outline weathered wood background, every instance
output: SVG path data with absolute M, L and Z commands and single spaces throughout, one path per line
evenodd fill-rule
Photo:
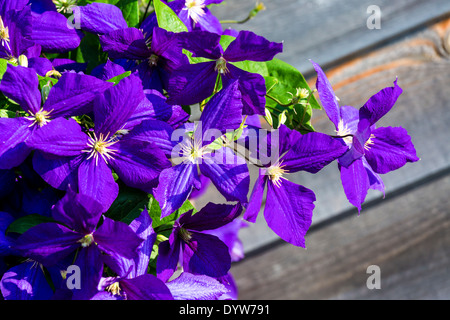
M 370 192 L 360 217 L 345 198 L 336 165 L 332 164 L 316 175 L 306 174 L 291 175 L 289 179 L 315 191 L 317 198 L 312 226 L 306 238 L 307 250 L 294 247 L 281 241 L 266 225 L 262 215 L 254 225 L 242 230 L 240 234 L 246 253 L 246 258 L 232 266 L 232 272 L 240 291 L 240 299 L 450 299 L 450 25 L 450 0 L 401 0 L 397 1 L 375 0 L 266 0 L 267 9 L 244 25 L 226 25 L 238 29 L 250 30 L 272 41 L 284 41 L 284 53 L 277 56 L 302 71 L 314 87 L 315 77 L 308 59 L 313 59 L 324 68 L 342 105 L 362 106 L 369 97 L 386 86 L 390 86 L 397 76 L 404 92 L 391 112 L 380 122 L 378 126 L 401 126 L 408 130 L 421 161 L 383 176 L 386 187 L 386 199 L 377 192 Z M 211 10 L 221 19 L 243 19 L 255 4 L 255 0 L 229 0 Z M 369 290 L 366 285 L 367 267 L 375 264 L 381 269 L 381 289 Z M 382 12 L 381 29 L 368 30 L 367 20 L 371 14 L 366 11 L 370 5 L 378 5 Z M 332 125 L 322 111 L 314 111 L 313 124 L 317 131 L 333 133 Z M 215 195 L 212 189 L 203 201 L 209 200 Z

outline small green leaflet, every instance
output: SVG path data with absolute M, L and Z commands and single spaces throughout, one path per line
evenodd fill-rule
M 183 32 L 187 32 L 188 29 L 171 8 L 159 0 L 153 0 L 153 4 L 157 18 L 158 24 L 159 27 L 164 29 L 170 32 L 176 32 L 174 33 Z

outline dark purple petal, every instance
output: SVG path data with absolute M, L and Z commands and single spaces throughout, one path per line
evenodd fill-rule
M 167 286 L 170 290 L 175 300 L 217 300 L 221 296 L 229 291 L 224 285 L 217 280 L 211 277 L 203 275 L 194 275 L 183 271 L 179 277 L 167 283 Z
M 46 266 L 50 266 L 55 264 L 61 260 L 81 246 L 79 242 L 83 237 L 84 235 L 73 231 L 59 224 L 50 222 L 51 223 L 42 223 L 29 229 L 18 238 L 13 247 L 16 250 L 22 255 L 37 261 Z
M 118 151 L 110 161 L 112 167 L 123 182 L 130 187 L 137 188 L 149 193 L 158 185 L 158 178 L 161 172 L 165 169 L 171 167 L 171 163 L 167 158 L 165 154 L 154 145 L 148 142 L 136 140 L 131 137 L 125 137 L 124 139 L 116 143 L 114 146 Z
M 56 6 L 53 2 L 52 0 L 32 0 L 28 2 L 31 4 L 31 8 L 33 12 L 41 14 L 42 13 L 46 11 L 55 11 L 57 10 Z
M 208 130 L 219 130 L 223 135 L 229 130 L 234 130 L 240 127 L 243 120 L 242 111 L 243 106 L 242 101 L 241 94 L 238 88 L 239 84 L 237 80 L 235 80 L 212 97 L 205 106 L 200 117 L 202 132 L 203 144 L 208 144 L 213 142 L 206 138 Z
M 38 87 L 38 78 L 35 70 L 19 66 L 14 66 L 8 63 L 7 70 L 4 75 L 0 84 L 0 89 L 6 96 L 14 101 L 22 107 L 24 111 L 28 112 L 37 113 L 41 107 L 41 94 Z
M 94 101 L 95 133 L 111 137 L 119 130 L 122 129 L 126 122 L 140 103 L 144 98 L 141 80 L 135 75 L 133 74 L 123 79 L 116 85 L 108 89 L 102 94 L 97 96 Z
M 340 171 L 341 179 L 344 191 L 348 200 L 353 206 L 357 207 L 359 212 L 361 211 L 361 206 L 365 199 L 367 194 L 367 192 L 370 187 L 370 182 L 368 174 L 365 167 L 364 167 L 362 159 L 357 159 L 347 168 L 339 165 Z
M 79 21 L 81 29 L 96 34 L 104 34 L 119 29 L 123 29 L 128 27 L 127 23 L 124 18 L 121 10 L 117 7 L 111 4 L 105 3 L 92 3 L 85 6 L 78 6 L 73 9 L 74 14 L 79 17 Z
M 192 232 L 190 240 L 186 243 L 183 242 L 183 270 L 190 273 L 210 276 L 217 278 L 226 275 L 231 266 L 231 258 L 228 251 L 228 247 L 220 240 L 215 236 L 196 232 Z
M 170 157 L 173 148 L 175 144 L 171 139 L 173 131 L 171 126 L 165 122 L 156 120 L 144 120 L 138 125 L 133 128 L 126 138 L 138 141 L 147 142 L 160 149 L 166 156 Z M 162 152 L 157 151 L 156 154 L 160 154 Z
M 292 147 L 282 159 L 282 163 L 289 172 L 296 172 L 302 170 L 312 173 L 316 173 L 324 167 L 344 154 L 348 150 L 347 146 L 337 139 L 335 139 L 325 134 L 313 132 L 301 136 L 298 140 L 296 140 Z
M 318 91 L 320 100 L 325 111 L 330 120 L 331 119 L 337 130 L 340 118 L 340 114 L 339 105 L 336 96 L 328 79 L 325 74 L 321 68 L 318 64 L 311 60 L 311 61 L 317 73 L 316 87 Z
M 64 197 L 53 206 L 52 216 L 56 221 L 61 222 L 82 234 L 88 234 L 93 232 L 97 225 L 103 212 L 103 207 L 100 203 L 89 197 L 78 193 L 70 189 L 69 189 Z
M 73 73 L 64 73 L 57 83 L 53 86 L 43 107 L 43 109 L 51 112 L 52 117 L 59 117 L 76 116 L 92 112 L 90 103 L 91 103 L 97 95 L 102 93 L 113 86 L 113 83 L 100 80 L 92 76 L 88 75 Z
M 369 177 L 370 189 L 375 190 L 377 190 L 383 193 L 383 197 L 385 197 L 385 186 L 379 174 L 375 173 L 368 163 L 367 162 L 367 161 L 364 156 L 362 159 L 361 157 L 361 159 Z
M 270 182 L 268 184 L 267 198 L 264 211 L 264 217 L 269 227 L 283 240 L 296 246 L 305 247 L 305 236 L 312 222 L 312 218 L 314 207 L 315 196 L 313 191 L 284 179 L 280 187 Z
M 154 190 L 154 195 L 161 208 L 161 219 L 169 215 L 182 206 L 187 199 L 195 183 L 199 183 L 199 179 L 197 171 L 197 165 L 182 163 L 171 168 L 166 169 L 162 171 L 159 177 L 159 184 Z
M 143 241 L 126 223 L 119 221 L 115 221 L 109 218 L 105 217 L 103 223 L 94 233 L 94 239 L 100 249 L 109 255 L 114 254 L 129 259 L 133 259 L 137 257 L 137 249 Z
M 267 181 L 267 176 L 263 175 L 260 169 L 259 175 L 253 187 L 252 194 L 251 192 L 250 198 L 243 217 L 244 219 L 250 222 L 255 223 L 258 215 L 261 209 L 264 193 L 265 186 Z
M 45 58 L 38 57 L 34 57 L 32 58 L 28 58 L 28 68 L 30 68 L 34 69 L 36 73 L 43 77 L 45 77 L 47 73 L 53 69 L 53 67 L 52 63 L 49 59 Z
M 265 105 L 266 101 L 265 97 L 266 93 L 266 87 L 264 78 L 260 75 L 255 73 L 250 73 L 240 69 L 230 64 L 227 64 L 228 72 L 222 75 L 223 86 L 225 87 L 237 80 L 238 82 L 238 89 L 241 93 L 243 106 L 243 115 L 253 115 L 257 114 L 261 115 L 265 115 Z
M 153 33 L 151 45 L 151 51 L 158 56 L 166 61 L 164 68 L 169 71 L 172 71 L 184 64 L 190 63 L 186 55 L 182 53 L 182 49 L 180 37 L 177 33 L 169 32 L 164 29 L 158 27 L 153 30 Z M 159 66 L 159 60 L 158 63 Z
M 83 150 L 88 148 L 88 137 L 81 129 L 80 125 L 73 119 L 58 118 L 51 121 L 42 127 L 35 130 L 32 136 L 27 140 L 26 144 L 31 148 L 56 156 L 66 156 L 70 157 L 79 155 Z
M 112 61 L 108 59 L 107 62 L 94 68 L 91 73 L 91 75 L 105 81 L 113 78 L 122 74 L 126 72 L 125 68 L 119 64 Z
M 345 167 L 347 167 L 351 164 L 356 160 L 361 158 L 365 152 L 365 145 L 370 137 L 371 133 L 371 127 L 368 119 L 361 119 L 358 123 L 358 127 L 356 133 L 354 133 L 351 146 L 349 150 L 342 155 L 339 159 L 339 164 Z
M 107 211 L 118 195 L 119 188 L 113 177 L 112 172 L 104 160 L 101 157 L 96 164 L 96 159 L 92 158 L 91 159 L 82 161 L 78 168 L 78 183 L 79 193 L 87 195 L 101 203 L 103 206 L 103 212 Z
M 61 73 L 63 73 L 67 71 L 84 72 L 86 71 L 87 63 L 79 63 L 70 59 L 60 58 L 53 58 L 55 59 L 51 59 L 52 64 L 55 69 Z
M 138 65 L 137 69 L 139 76 L 142 81 L 144 89 L 153 89 L 158 91 L 163 92 L 163 87 L 165 87 L 162 77 L 163 70 L 157 66 L 156 67 L 152 66 L 145 62 Z
M 394 87 L 388 87 L 381 90 L 376 94 L 371 97 L 359 110 L 359 115 L 360 119 L 365 119 L 369 120 L 370 124 L 373 125 L 379 120 L 387 113 L 390 111 L 403 91 L 398 85 L 397 78 L 394 82 Z
M 359 110 L 354 107 L 350 106 L 341 106 L 340 109 L 340 118 L 343 124 L 349 132 L 351 134 L 352 134 L 356 133 L 359 119 Z
M 366 159 L 373 171 L 380 174 L 384 174 L 402 167 L 409 162 L 415 162 L 419 160 L 416 154 L 416 151 L 410 137 L 405 129 L 400 127 L 381 127 L 372 131 L 372 135 L 370 139 L 372 143 L 367 145 L 365 155 Z
M 31 149 L 26 145 L 25 141 L 27 141 L 34 131 L 33 128 L 30 128 L 31 121 L 24 118 L 0 118 L 0 169 L 11 169 L 21 164 L 31 152 Z
M 126 28 L 124 29 L 119 29 L 100 36 L 100 42 L 104 51 L 108 53 L 110 59 L 118 59 L 123 58 L 135 60 L 143 60 L 150 57 L 151 53 L 145 42 L 143 32 L 135 28 Z
M 63 15 L 57 12 L 51 11 L 47 11 L 41 14 L 33 14 L 33 25 L 32 40 L 36 43 L 42 46 L 43 51 L 54 53 L 64 53 L 75 49 L 80 45 L 83 35 L 82 31 L 70 26 L 69 27 L 68 19 Z
M 145 274 L 132 279 L 124 279 L 120 281 L 120 284 L 126 294 L 127 300 L 173 300 L 172 294 L 169 289 L 163 281 L 154 276 L 150 274 Z
M 77 253 L 77 257 L 75 261 L 74 265 L 80 267 L 80 289 L 76 288 L 72 289 L 73 295 L 72 300 L 88 300 L 92 298 L 98 291 L 98 285 L 101 279 L 103 271 L 103 266 L 102 255 L 100 251 L 95 244 L 90 245 L 90 246 L 83 248 Z
M 220 193 L 224 196 L 227 201 L 238 201 L 245 205 L 248 202 L 247 197 L 249 190 L 250 178 L 247 165 L 241 158 L 237 156 L 228 148 L 222 148 L 218 150 L 217 149 L 214 155 L 210 154 L 204 156 L 202 164 L 199 164 L 200 170 L 205 176 L 209 177 Z
M 11 49 L 12 56 L 16 58 L 25 53 L 27 49 L 32 47 L 36 44 L 30 39 L 32 32 L 32 19 L 31 10 L 30 6 L 26 6 L 21 10 L 12 10 L 6 13 L 3 17 L 8 29 L 10 39 L 9 45 Z
M 190 230 L 201 231 L 216 229 L 221 227 L 233 221 L 237 217 L 241 214 L 242 208 L 240 204 L 235 205 L 219 204 L 212 203 L 210 202 L 204 206 L 201 210 L 192 215 L 192 212 L 186 213 L 180 217 L 179 221 L 183 228 Z
M 169 93 L 169 97 L 167 101 L 169 104 L 190 105 L 198 103 L 209 97 L 213 92 L 217 79 L 218 73 L 215 69 L 215 62 L 200 62 L 202 63 L 184 65 L 175 71 L 170 78 L 168 91 Z
M 283 44 L 269 41 L 263 37 L 256 34 L 250 31 L 240 31 L 236 39 L 232 42 L 230 44 L 223 54 L 226 61 L 234 62 L 247 60 L 256 61 L 269 61 L 273 59 L 275 55 L 282 52 L 283 48 Z
M 3 276 L 0 283 L 0 289 L 5 300 L 48 300 L 53 296 L 53 291 L 45 278 L 43 270 L 33 261 L 29 261 L 17 265 L 9 269 Z
M 80 155 L 72 157 L 60 157 L 44 154 L 43 152 L 35 151 L 33 157 L 33 168 L 42 178 L 46 182 L 53 187 L 60 190 L 67 190 L 70 186 L 76 190 L 78 189 L 78 170 L 79 164 L 84 160 L 84 155 Z
M 214 60 L 219 59 L 222 54 L 222 49 L 220 45 L 220 40 L 221 36 L 215 33 L 204 31 L 197 31 L 180 33 L 179 35 L 183 48 L 193 53 L 193 57 L 201 57 L 208 58 Z
M 204 9 L 204 14 L 199 16 L 198 19 L 197 24 L 196 22 L 195 27 L 205 31 L 211 32 L 219 34 L 222 34 L 222 26 L 218 18 L 212 14 L 210 10 L 206 7 Z
M 163 281 L 167 282 L 175 272 L 177 268 L 180 257 L 181 241 L 177 233 L 179 229 L 175 228 L 167 241 L 164 241 L 159 244 L 158 254 L 158 258 L 156 262 L 156 267 L 157 277 Z
M 0 1 L 0 16 L 4 17 L 6 13 L 11 10 L 22 10 L 28 4 L 29 0 L 18 0 L 14 1 L 4 0 L 2 1 Z

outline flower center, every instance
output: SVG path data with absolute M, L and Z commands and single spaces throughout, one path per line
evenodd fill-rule
M 77 0 L 53 0 L 53 4 L 54 3 L 56 7 L 58 12 L 67 13 L 72 13 L 72 9 L 77 6 Z
M 284 166 L 280 164 L 282 163 L 278 163 L 272 166 L 267 169 L 267 173 L 272 182 L 278 187 L 280 187 L 282 182 L 282 179 L 287 179 L 282 176 L 288 173 L 288 171 L 284 169 L 283 170 Z
M 188 11 L 188 17 L 192 19 L 195 23 L 198 23 L 200 17 L 204 15 L 205 15 L 204 7 L 205 9 L 206 5 L 204 4 L 204 0 L 186 0 L 185 5 L 185 9 L 189 10 Z
M 184 158 L 186 162 L 187 161 L 193 163 L 195 163 L 197 159 L 201 159 L 203 156 L 205 152 L 205 147 L 202 147 L 201 143 L 195 141 L 189 140 L 188 141 L 188 142 L 182 146 L 181 150 L 182 152 L 182 158 Z
M 80 242 L 82 247 L 87 247 L 91 245 L 94 241 L 93 235 L 91 234 L 87 234 L 89 235 L 85 235 L 81 240 L 78 241 Z
M 156 67 L 158 63 L 159 59 L 159 56 L 158 56 L 154 54 L 152 54 L 148 59 L 148 63 L 150 67 Z
M 5 26 L 1 17 L 0 18 L 0 38 L 2 45 L 4 45 L 10 41 L 9 32 L 8 27 Z
M 340 119 L 339 123 L 338 124 L 338 130 L 336 131 L 338 136 L 345 137 L 341 139 L 343 139 L 347 146 L 351 146 L 353 141 L 353 137 L 348 135 L 352 134 L 352 133 L 344 123 L 343 119 Z
M 217 71 L 222 74 L 225 74 L 229 72 L 228 68 L 227 67 L 227 61 L 222 57 L 220 57 L 220 58 L 216 60 L 215 71 Z
M 183 241 L 187 243 L 188 242 L 192 239 L 192 234 L 187 230 L 183 228 L 180 228 L 178 234 Z
M 46 111 L 42 109 L 41 109 L 35 114 L 30 113 L 31 115 L 32 116 L 28 117 L 25 118 L 29 120 L 34 122 L 28 126 L 31 127 L 35 125 L 39 125 L 37 126 L 42 127 L 51 121 L 48 119 L 50 118 L 49 114 L 50 114 L 52 110 L 50 111 Z
M 105 290 L 109 292 L 114 295 L 120 295 L 121 290 L 119 282 L 114 282 L 114 283 L 108 286 Z
M 371 145 L 375 144 L 374 143 L 373 139 L 375 139 L 375 137 L 372 133 L 369 138 L 365 143 L 364 148 L 365 150 L 369 150 L 371 149 Z
M 100 155 L 107 164 L 109 160 L 114 159 L 113 156 L 117 150 L 109 148 L 113 145 L 118 141 L 115 137 L 109 138 L 109 133 L 105 136 L 101 133 L 98 138 L 94 132 L 93 135 L 89 137 L 88 145 L 89 149 L 82 151 L 90 154 L 87 160 L 94 157 L 97 165 L 98 165 L 98 159 Z

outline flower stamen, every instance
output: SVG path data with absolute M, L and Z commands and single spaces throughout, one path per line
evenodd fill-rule
M 114 159 L 113 157 L 117 150 L 109 148 L 113 145 L 118 141 L 114 136 L 109 139 L 109 133 L 104 136 L 101 132 L 98 138 L 95 133 L 95 132 L 91 135 L 89 135 L 89 139 L 88 144 L 89 149 L 82 151 L 90 154 L 86 160 L 88 160 L 93 157 L 94 157 L 97 166 L 98 164 L 98 159 L 100 155 L 108 165 L 108 160 Z
M 371 145 L 375 144 L 374 143 L 373 139 L 375 139 L 375 136 L 372 134 L 371 134 L 368 140 L 365 142 L 364 147 L 365 150 L 369 150 L 371 149 Z
M 42 127 L 50 122 L 49 117 L 50 119 L 50 113 L 54 110 L 47 111 L 42 109 L 42 108 L 35 114 L 34 114 L 30 112 L 31 116 L 27 117 L 24 117 L 28 120 L 33 121 L 28 127 L 33 127 L 31 126 L 37 125 L 40 127 Z
M 207 6 L 204 4 L 204 0 L 186 0 L 185 4 L 185 8 L 182 10 L 188 10 L 188 17 L 192 19 L 195 23 L 198 23 L 199 19 L 205 14 L 204 8 Z
M 282 169 L 286 166 L 282 165 L 282 162 L 281 162 L 278 163 L 272 166 L 267 169 L 267 173 L 272 182 L 279 188 L 280 187 L 282 183 L 282 179 L 288 180 L 282 176 L 288 173 L 287 169 Z

